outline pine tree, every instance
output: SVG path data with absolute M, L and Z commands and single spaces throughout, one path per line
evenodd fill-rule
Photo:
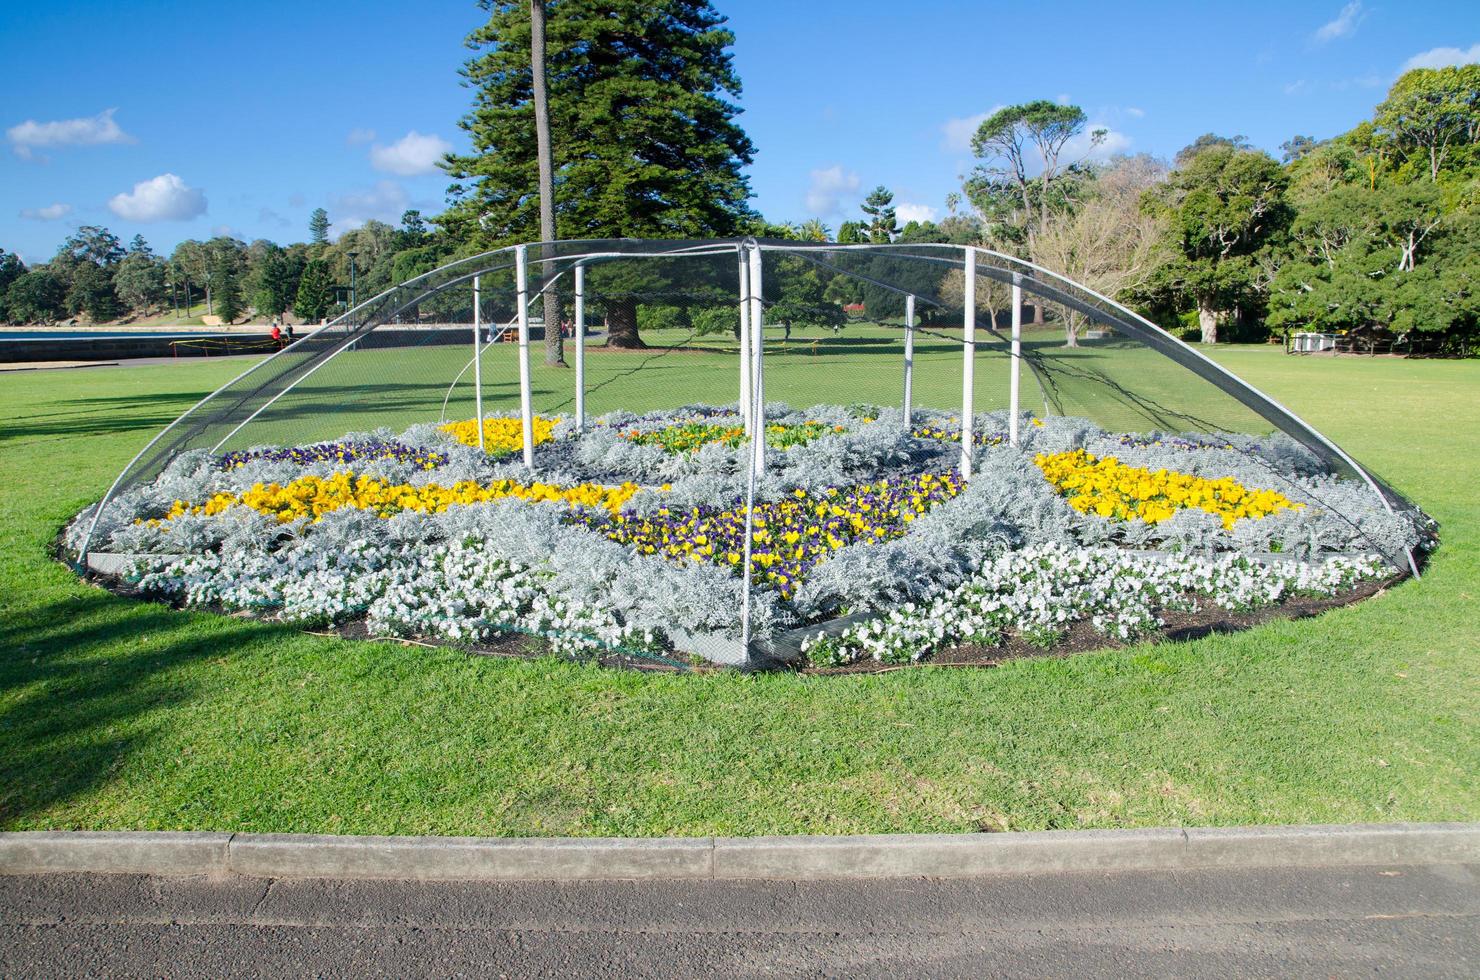
M 311 212 L 309 222 L 310 242 L 315 245 L 324 245 L 328 243 L 330 224 L 326 210 L 320 207 Z
M 230 325 L 242 315 L 242 295 L 238 273 L 234 267 L 223 262 L 217 269 L 214 277 L 216 309 L 224 324 Z
M 530 0 L 532 90 L 535 114 L 539 188 L 540 239 L 543 243 L 542 256 L 547 262 L 555 257 L 554 243 L 558 238 L 554 202 L 554 181 L 548 98 L 548 72 L 546 62 L 546 0 Z M 545 328 L 546 365 L 564 366 L 564 359 L 560 326 L 563 308 L 559 284 L 549 264 L 544 267 L 542 316 Z
M 314 259 L 307 263 L 301 276 L 294 305 L 294 313 L 308 324 L 317 323 L 327 315 L 333 300 L 333 283 L 327 263 L 320 259 Z
M 753 217 L 743 166 L 751 162 L 753 145 L 735 120 L 740 86 L 728 50 L 734 38 L 709 0 L 563 0 L 548 4 L 546 56 L 557 222 L 567 238 L 685 238 L 737 235 Z M 459 124 L 470 134 L 473 153 L 449 157 L 448 173 L 464 183 L 439 221 L 460 243 L 479 248 L 532 240 L 538 236 L 538 163 L 531 63 L 531 26 L 528 0 L 490 0 L 490 20 L 467 38 L 481 52 L 467 63 L 462 74 L 477 91 L 474 108 Z M 612 346 L 642 346 L 636 323 L 637 294 L 656 288 L 654 268 L 601 271 Z
M 867 197 L 860 208 L 868 217 L 867 236 L 869 241 L 875 243 L 889 243 L 898 232 L 898 228 L 895 209 L 892 205 L 893 193 L 880 184 Z

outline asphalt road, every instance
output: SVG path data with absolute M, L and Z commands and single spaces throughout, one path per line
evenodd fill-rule
M 1480 977 L 1480 865 L 1302 870 L 1080 873 L 945 880 L 795 882 L 438 883 L 75 875 L 0 876 L 0 976 L 447 976 L 706 977 L 1269 976 Z

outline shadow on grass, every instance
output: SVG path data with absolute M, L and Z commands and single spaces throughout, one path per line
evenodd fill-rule
M 104 785 L 172 721 L 151 714 L 187 703 L 199 694 L 198 672 L 190 669 L 203 661 L 240 655 L 247 646 L 275 640 L 277 633 L 292 633 L 291 628 L 217 621 L 211 625 L 163 606 L 135 603 L 101 594 L 87 594 L 23 608 L 5 625 L 0 660 L 0 829 L 22 826 L 33 816 Z
M 52 401 L 49 406 L 76 406 L 62 411 L 37 412 L 10 418 L 0 429 L 0 441 L 15 441 L 32 437 L 83 435 L 106 435 L 161 428 L 200 399 L 200 393 L 156 393 L 113 397 L 79 398 Z
M 0 441 L 17 441 L 28 438 L 77 435 L 100 436 L 140 431 L 153 434 L 176 419 L 200 400 L 201 394 L 157 394 L 147 395 L 70 399 L 59 404 L 79 406 L 76 411 L 28 415 L 8 421 L 0 432 Z M 351 384 L 300 386 L 261 417 L 261 424 L 371 412 L 378 414 L 415 413 L 437 415 L 448 384 L 357 382 Z M 485 399 L 517 403 L 518 382 L 484 382 Z M 256 410 L 264 399 L 254 400 L 222 422 L 230 427 Z

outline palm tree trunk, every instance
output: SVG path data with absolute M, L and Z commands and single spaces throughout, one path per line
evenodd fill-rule
M 547 365 L 564 365 L 561 319 L 562 304 L 557 284 L 550 283 L 553 275 L 554 242 L 557 238 L 555 219 L 553 179 L 553 162 L 548 99 L 546 57 L 546 21 L 545 0 L 531 0 L 531 61 L 539 178 L 539 208 L 541 240 L 545 243 L 541 255 L 547 260 L 543 265 L 544 292 L 543 309 L 546 346 L 545 360 Z

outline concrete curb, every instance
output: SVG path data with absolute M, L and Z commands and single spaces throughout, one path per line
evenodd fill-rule
M 231 834 L 178 832 L 79 832 L 30 832 L 0 833 L 0 873 L 69 872 L 136 873 L 164 875 L 186 875 L 224 872 L 228 867 Z
M 346 837 L 321 835 L 121 832 L 0 832 L 0 874 L 74 872 L 173 875 L 235 875 L 270 878 L 391 878 L 421 880 L 814 879 L 901 877 L 953 877 L 1060 872 L 1480 863 L 1480 823 L 1417 824 L 1026 832 L 1022 833 L 724 838 L 550 838 Z

